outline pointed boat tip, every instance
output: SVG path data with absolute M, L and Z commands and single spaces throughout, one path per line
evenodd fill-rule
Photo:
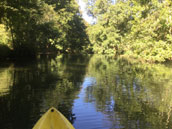
M 46 129 L 44 128 L 49 129 L 63 129 L 61 128 L 66 129 L 75 129 L 68 119 L 62 114 L 54 107 L 51 107 L 46 113 L 41 116 L 41 117 L 36 123 L 33 128 L 34 129 Z
M 57 109 L 55 107 L 51 107 L 50 109 Z
M 55 107 L 52 107 L 48 110 L 52 112 L 53 112 L 57 110 Z

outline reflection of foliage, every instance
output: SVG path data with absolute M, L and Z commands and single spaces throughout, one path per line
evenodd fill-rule
M 5 68 L 3 70 L 1 65 L 0 72 L 0 79 L 5 76 L 5 79 L 11 77 L 10 84 L 6 84 L 2 83 L 0 85 L 8 85 L 8 94 L 3 94 L 3 90 L 0 90 L 0 95 L 2 92 L 3 96 L 0 96 L 0 112 L 0 128 L 18 129 L 20 128 L 31 129 L 34 123 L 39 119 L 40 115 L 44 113 L 48 109 L 53 106 L 60 110 L 71 122 L 74 122 L 74 115 L 72 112 L 73 101 L 78 93 L 80 88 L 80 83 L 77 83 L 82 81 L 85 74 L 85 69 L 89 58 L 82 56 L 74 56 L 74 58 L 71 56 L 62 56 L 62 55 L 55 58 L 47 57 L 42 57 L 38 60 L 16 62 L 13 67 Z M 75 66 L 81 70 L 79 71 L 75 68 L 71 70 L 71 64 Z
M 7 93 L 9 91 L 9 87 L 13 81 L 12 78 L 12 76 L 10 72 L 12 71 L 13 67 L 11 66 L 7 68 L 6 67 L 1 69 L 0 72 L 0 96 Z
M 68 82 L 70 81 L 66 79 L 63 79 L 62 82 L 57 85 L 57 87 L 56 87 L 59 92 L 63 93 L 64 91 L 64 93 L 68 91 L 68 90 L 72 90 L 73 88 L 72 82 Z
M 104 112 L 110 116 L 112 115 L 112 108 L 114 108 L 113 110 L 118 116 L 120 120 L 120 124 L 126 127 L 133 128 L 141 127 L 144 128 L 154 127 L 159 128 L 163 128 L 166 126 L 168 127 L 172 125 L 171 115 L 172 99 L 172 92 L 171 88 L 172 82 L 171 80 L 172 76 L 172 71 L 171 73 L 170 68 L 162 64 L 144 64 L 134 63 L 124 60 L 118 59 L 120 60 L 115 60 L 110 57 L 100 56 L 94 56 L 90 61 L 88 71 L 89 75 L 96 77 L 97 83 L 95 86 L 91 87 L 92 90 L 87 90 L 87 94 L 91 94 L 96 99 L 90 98 L 95 101 L 98 109 Z

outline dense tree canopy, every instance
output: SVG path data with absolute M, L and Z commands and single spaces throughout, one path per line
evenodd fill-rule
M 40 53 L 55 52 L 67 52 L 71 53 L 82 52 L 87 49 L 95 53 L 118 55 L 140 59 L 145 61 L 156 62 L 162 62 L 172 59 L 172 4 L 171 0 L 86 0 L 88 14 L 96 19 L 94 24 L 87 26 L 81 16 L 78 4 L 75 0 L 29 0 L 31 1 L 23 0 L 0 0 L 0 37 L 4 37 L 0 39 L 0 49 L 5 46 L 11 48 L 16 56 L 36 55 L 39 51 Z M 88 31 L 86 33 L 86 26 Z
M 1 0 L 0 5 L 0 22 L 5 25 L 11 36 L 11 42 L 14 52 L 17 56 L 30 55 L 34 55 L 38 52 L 50 52 L 54 51 L 67 52 L 73 52 L 82 51 L 87 44 L 88 40 L 85 31 L 85 25 L 83 20 L 82 20 L 78 5 L 75 0 L 18 0 Z M 0 41 L 1 43 L 5 41 Z M 6 40 L 5 38 L 2 40 Z
M 87 0 L 88 12 L 98 19 L 97 20 L 96 23 L 88 28 L 89 37 L 91 41 L 93 48 L 94 53 L 113 54 L 117 54 L 131 57 L 135 58 L 139 58 L 148 61 L 158 61 L 160 62 L 168 60 L 172 58 L 172 18 L 171 20 L 172 14 L 172 2 L 169 0 L 118 0 L 114 3 L 109 0 Z

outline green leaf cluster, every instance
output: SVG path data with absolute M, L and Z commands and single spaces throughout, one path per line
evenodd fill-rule
M 11 39 L 12 40 L 11 45 L 13 48 L 15 56 L 26 56 L 35 55 L 38 53 L 47 53 L 52 52 L 50 53 L 63 52 L 76 52 L 84 50 L 88 43 L 88 39 L 85 30 L 86 26 L 83 20 L 79 11 L 79 7 L 75 0 L 22 0 L 16 1 L 6 0 L 2 0 L 0 3 L 0 18 L 0 22 L 4 24 L 10 31 Z
M 4 24 L 0 24 L 0 44 L 7 45 L 8 45 L 10 40 L 9 37 L 9 32 L 6 30 L 6 26 Z
M 9 56 L 11 51 L 11 44 L 10 46 L 11 41 L 10 36 L 10 32 L 9 32 L 4 24 L 0 24 L 0 59 L 5 58 Z
M 101 1 L 98 0 L 92 4 L 92 11 L 94 15 L 96 15 L 97 20 L 96 23 L 90 26 L 87 31 L 88 31 L 89 37 L 92 44 L 94 53 L 112 54 L 116 56 L 116 54 L 134 58 L 141 59 L 152 62 L 163 62 L 172 58 L 172 12 L 172 2 L 168 0 L 159 1 L 157 0 L 146 0 L 142 1 L 130 0 L 117 0 L 115 4 L 108 2 L 104 0 L 104 7 L 107 9 L 103 12 L 96 13 L 100 6 L 95 3 Z

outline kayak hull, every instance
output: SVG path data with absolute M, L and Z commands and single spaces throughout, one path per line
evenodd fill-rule
M 56 109 L 54 108 L 50 108 L 38 121 L 33 128 L 34 129 L 74 129 L 73 125 Z

